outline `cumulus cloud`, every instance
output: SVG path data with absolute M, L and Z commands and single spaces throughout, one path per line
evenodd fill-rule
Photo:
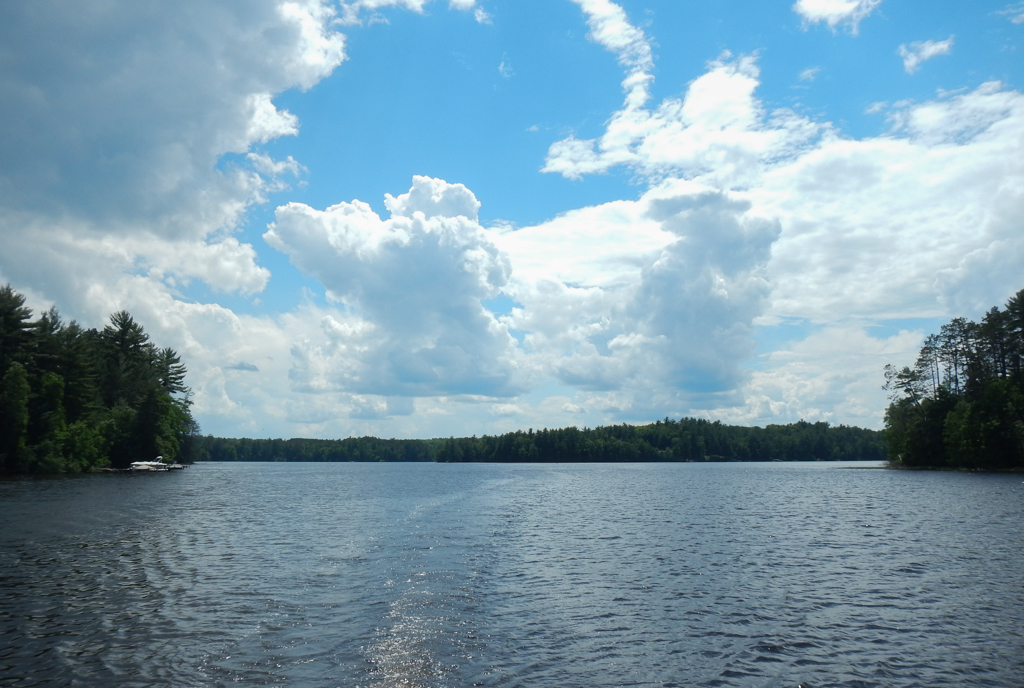
M 824 21 L 833 31 L 839 24 L 848 24 L 852 34 L 857 35 L 860 21 L 867 17 L 881 4 L 881 0 L 798 0 L 793 6 L 793 11 L 802 16 L 806 24 L 816 24 Z
M 270 273 L 257 264 L 254 249 L 230 236 L 248 207 L 263 200 L 267 192 L 285 187 L 282 177 L 302 172 L 296 160 L 277 161 L 255 148 L 269 140 L 298 133 L 297 117 L 274 106 L 273 95 L 289 88 L 310 88 L 344 60 L 344 38 L 331 28 L 335 12 L 321 0 L 259 0 L 242 7 L 229 3 L 191 1 L 169 5 L 114 2 L 67 5 L 49 0 L 3 5 L 0 14 L 0 109 L 7 113 L 0 139 L 0 276 L 80 314 L 86 313 L 85 294 L 117 286 L 122 275 L 148 275 L 162 288 L 172 290 L 198 279 L 217 290 L 254 294 L 264 288 Z M 238 154 L 234 162 L 220 163 L 226 154 Z
M 415 177 L 409 193 L 385 197 L 391 217 L 384 221 L 363 202 L 340 203 L 321 212 L 296 202 L 277 208 L 275 222 L 264 236 L 269 245 L 287 254 L 294 265 L 326 286 L 330 298 L 344 307 L 343 316 L 323 316 L 319 342 L 297 343 L 291 352 L 297 363 L 290 373 L 294 384 L 305 391 L 335 390 L 355 393 L 400 396 L 431 396 L 445 394 L 509 395 L 519 389 L 515 340 L 480 302 L 497 295 L 509 278 L 510 264 L 476 220 L 479 203 L 467 187 L 425 177 Z
M 587 174 L 603 173 L 616 166 L 625 165 L 652 181 L 672 176 L 696 177 L 709 176 L 722 187 L 745 183 L 762 159 L 775 159 L 793 154 L 824 131 L 821 126 L 786 109 L 766 114 L 754 94 L 760 76 L 754 55 L 735 58 L 727 51 L 708 64 L 708 71 L 690 83 L 684 98 L 668 98 L 653 110 L 644 106 L 650 100 L 653 60 L 649 42 L 641 30 L 631 25 L 623 9 L 605 0 L 578 0 L 588 19 L 590 38 L 617 54 L 627 73 L 622 85 L 627 94 L 623 107 L 611 116 L 601 137 L 584 141 L 571 136 L 551 145 L 542 171 L 576 179 Z
M 857 317 L 893 318 L 943 315 L 944 284 L 957 284 L 965 300 L 996 298 L 988 303 L 999 303 L 1014 291 L 1017 279 L 998 266 L 997 253 L 982 251 L 1002 241 L 1018 246 L 1024 239 L 1019 220 L 1023 200 L 1024 164 L 1017 161 L 1024 153 L 1024 96 L 991 82 L 971 92 L 941 100 L 905 106 L 893 113 L 893 131 L 888 135 L 860 140 L 832 138 L 793 162 L 771 169 L 753 192 L 756 205 L 783 218 L 784 234 L 774 251 L 772 266 L 776 278 L 772 310 L 781 315 L 796 315 L 826 322 L 839 313 Z M 939 281 L 949 268 L 966 265 L 964 256 L 973 256 L 972 280 Z
M 899 46 L 898 53 L 903 60 L 904 68 L 907 74 L 912 74 L 916 72 L 922 63 L 936 56 L 950 54 L 955 36 L 951 36 L 943 41 L 932 41 L 912 42 L 909 47 L 905 44 Z
M 197 236 L 230 222 L 238 215 L 237 200 L 244 202 L 259 189 L 260 179 L 245 169 L 216 170 L 216 162 L 226 153 L 247 153 L 254 144 L 297 132 L 297 119 L 273 106 L 271 95 L 291 87 L 309 88 L 344 60 L 344 39 L 330 29 L 331 9 L 317 1 L 279 3 L 267 0 L 242 7 L 192 1 L 193 8 L 118 2 L 69 6 L 45 0 L 31 4 L 5 4 L 0 29 L 6 66 L 0 78 L 0 107 L 10 114 L 0 135 L 0 143 L 6 152 L 0 164 L 0 204 L 7 208 L 58 216 L 87 216 L 126 229 L 158 215 L 167 230 Z
M 585 405 L 622 418 L 643 417 L 668 405 L 677 411 L 733 395 L 745 377 L 738 365 L 753 352 L 752 321 L 764 310 L 768 289 L 765 270 L 779 228 L 775 222 L 750 212 L 750 204 L 741 197 L 695 184 L 675 182 L 661 185 L 636 202 L 622 201 L 570 214 L 539 226 L 502 234 L 497 241 L 508 252 L 516 271 L 506 290 L 520 306 L 501 319 L 512 328 L 525 333 L 524 344 L 534 364 L 566 386 L 583 391 Z M 578 413 L 582 405 L 564 402 L 562 406 Z
M 480 205 L 474 194 L 462 184 L 449 184 L 443 180 L 420 176 L 415 176 L 410 191 L 395 197 L 390 194 L 385 194 L 385 206 L 394 217 L 412 218 L 419 212 L 427 219 L 438 217 L 458 218 L 463 217 L 476 222 Z
M 564 139 L 551 145 L 544 170 L 575 178 L 625 165 L 651 185 L 638 199 L 573 210 L 534 227 L 483 230 L 476 221 L 480 206 L 468 188 L 418 176 L 409 192 L 385 199 L 391 218 L 382 219 L 357 200 L 320 211 L 296 204 L 281 207 L 267 240 L 326 286 L 336 306 L 306 309 L 288 352 L 289 390 L 304 390 L 301 416 L 314 425 L 341 414 L 367 423 L 399 418 L 406 429 L 458 411 L 480 423 L 544 426 L 697 414 L 745 423 L 817 419 L 878 425 L 884 402 L 877 377 L 883 363 L 911 359 L 923 333 L 905 328 L 880 338 L 872 326 L 906 317 L 946 317 L 1001 302 L 1018 287 L 1024 207 L 1024 96 L 996 82 L 918 103 L 875 104 L 871 110 L 887 113 L 890 129 L 883 135 L 854 140 L 826 122 L 764 107 L 757 95 L 760 77 L 756 56 L 720 56 L 677 97 L 649 106 L 652 65 L 648 40 L 609 2 L 581 2 L 593 40 L 616 54 L 624 70 L 625 103 L 595 140 Z M 855 27 L 878 3 L 807 3 L 797 3 L 806 19 Z M 754 334 L 789 317 L 809 323 L 811 332 L 756 357 Z M 480 304 L 500 292 L 514 303 L 509 314 L 495 317 Z M 236 358 L 264 367 L 257 357 L 241 353 Z

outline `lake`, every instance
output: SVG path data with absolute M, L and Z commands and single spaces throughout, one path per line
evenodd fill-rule
M 368 687 L 778 686 L 1024 686 L 1024 476 L 846 469 L 835 463 L 607 464 L 522 465 L 206 463 L 175 473 L 0 480 L 0 686 L 320 686 Z

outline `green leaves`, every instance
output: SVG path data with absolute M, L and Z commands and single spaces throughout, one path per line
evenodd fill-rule
M 0 466 L 7 473 L 21 472 L 27 457 L 28 401 L 30 390 L 25 369 L 20 363 L 13 363 L 7 369 L 0 381 Z
M 184 438 L 194 437 L 199 430 L 190 412 L 189 390 L 185 384 L 186 369 L 173 349 L 154 346 L 142 326 L 125 310 L 113 314 L 103 331 L 84 330 L 74 322 L 65 325 L 52 307 L 33 323 L 31 310 L 24 307 L 24 297 L 7 286 L 0 289 L 0 473 L 91 471 L 109 465 L 126 468 L 130 462 L 162 455 L 174 460 Z
M 942 327 L 939 334 L 927 337 L 913 370 L 886 365 L 884 373 L 891 402 L 885 418 L 890 460 L 899 465 L 915 467 L 949 467 L 967 469 L 1001 469 L 1024 468 L 1024 310 L 1024 289 L 1008 301 L 1005 311 L 991 308 L 979 324 L 957 317 Z

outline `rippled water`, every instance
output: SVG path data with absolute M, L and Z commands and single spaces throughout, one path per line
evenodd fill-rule
M 835 464 L 759 464 L 509 465 L 361 464 L 201 464 L 179 473 L 2 481 L 0 489 L 0 686 L 105 686 L 220 685 L 409 687 L 514 686 L 1024 686 L 1024 485 L 1022 476 L 837 469 Z

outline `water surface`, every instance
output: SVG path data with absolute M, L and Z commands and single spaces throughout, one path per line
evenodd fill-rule
M 178 473 L 0 481 L 0 685 L 7 686 L 481 686 L 563 687 L 575 686 L 1024 686 L 1024 484 L 1021 476 L 838 469 L 837 464 L 632 464 L 628 465 L 236 464 L 201 464 Z

